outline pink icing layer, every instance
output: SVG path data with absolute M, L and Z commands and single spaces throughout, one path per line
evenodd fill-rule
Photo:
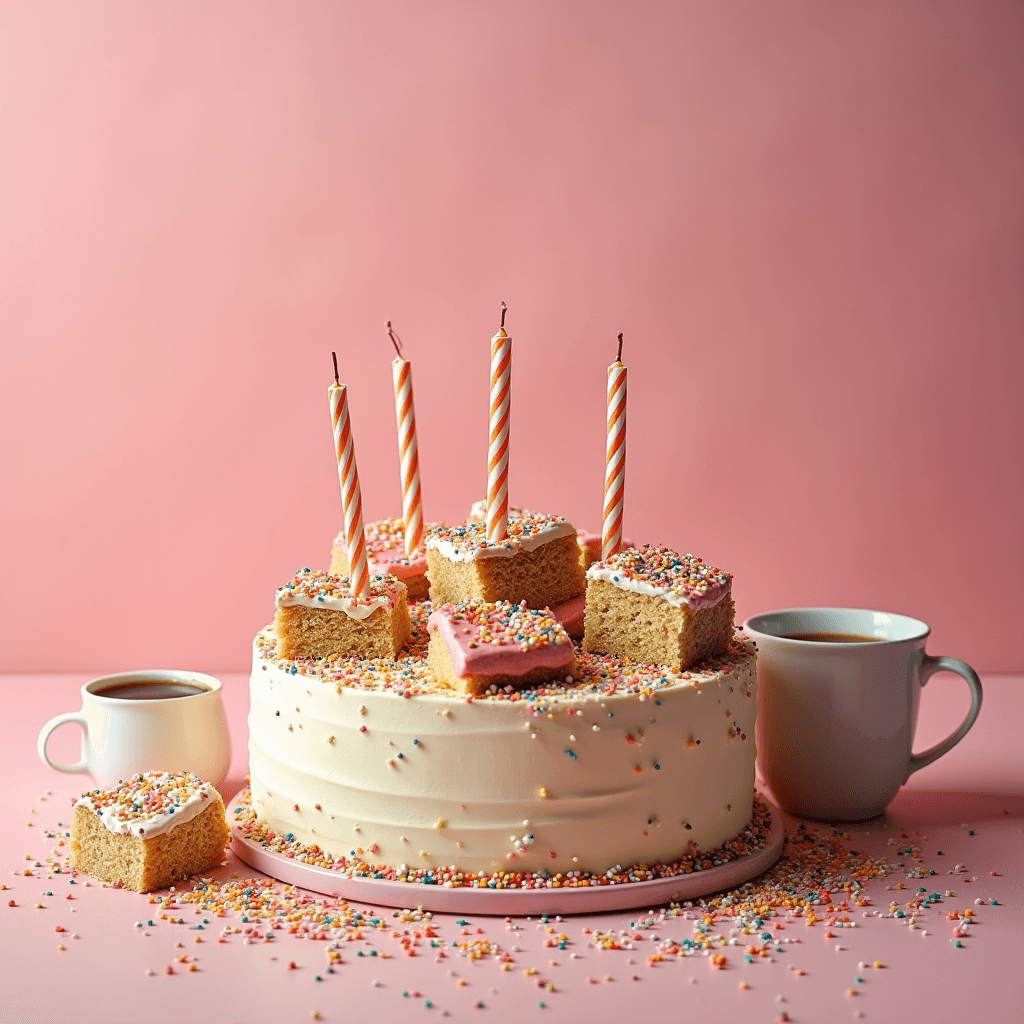
M 430 615 L 427 622 L 428 630 L 436 631 L 445 644 L 450 656 L 454 674 L 461 679 L 471 675 L 523 675 L 536 667 L 553 668 L 569 665 L 574 660 L 575 651 L 573 643 L 553 643 L 524 650 L 517 644 L 478 643 L 479 628 L 462 620 L 456 625 L 447 609 L 439 609 Z M 470 641 L 476 643 L 475 647 L 469 648 Z
M 586 594 L 584 593 L 565 602 L 554 606 L 549 609 L 553 617 L 560 622 L 568 632 L 577 624 L 582 625 L 584 613 Z
M 424 575 L 427 565 L 425 554 L 419 555 L 412 559 L 408 559 L 405 554 L 404 547 L 391 549 L 367 554 L 370 573 L 389 573 L 401 580 Z
M 410 560 L 406 558 L 404 547 L 397 547 L 374 551 L 367 547 L 367 557 L 370 574 L 390 574 L 403 581 L 415 577 L 424 575 L 427 568 L 425 553 Z M 345 549 L 344 535 L 338 534 L 333 543 L 333 547 Z

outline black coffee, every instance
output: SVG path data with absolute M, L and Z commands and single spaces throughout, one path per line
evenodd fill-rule
M 884 641 L 884 638 L 852 634 L 838 633 L 815 632 L 811 633 L 788 634 L 784 635 L 780 638 L 814 642 L 841 643 L 875 643 Z
M 156 679 L 141 679 L 108 684 L 92 691 L 97 696 L 119 699 L 144 700 L 157 700 L 190 696 L 207 692 L 207 688 L 197 684 Z

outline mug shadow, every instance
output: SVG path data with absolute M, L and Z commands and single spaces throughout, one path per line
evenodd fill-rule
M 844 829 L 879 828 L 885 829 L 934 828 L 945 826 L 958 826 L 966 822 L 976 824 L 1024 817 L 1024 794 L 1018 794 L 913 788 L 901 790 L 883 814 L 867 819 L 852 821 L 807 818 L 784 812 L 788 821 L 805 821 L 810 824 Z

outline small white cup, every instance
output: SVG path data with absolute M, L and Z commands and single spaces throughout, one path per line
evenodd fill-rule
M 924 622 L 901 615 L 861 609 L 805 608 L 767 612 L 748 619 L 743 628 L 758 647 L 759 709 L 757 723 L 758 768 L 782 808 L 798 816 L 831 821 L 859 821 L 880 815 L 912 773 L 942 756 L 962 739 L 977 718 L 982 700 L 981 682 L 972 668 L 956 658 L 928 656 L 923 649 L 930 630 Z M 960 727 L 943 741 L 918 756 L 911 752 L 921 689 L 938 670 L 959 673 L 971 687 L 972 705 Z M 786 638 L 793 634 L 845 634 L 872 638 L 871 642 L 837 643 Z
M 40 732 L 37 749 L 41 760 L 60 772 L 91 774 L 98 788 L 108 789 L 142 771 L 159 770 L 172 772 L 190 771 L 217 787 L 224 780 L 230 760 L 230 744 L 219 679 L 199 673 L 173 670 L 150 670 L 109 675 L 91 681 L 82 687 L 82 711 L 60 715 L 50 720 Z M 197 693 L 160 699 L 130 699 L 104 695 L 96 691 L 144 680 L 190 684 L 203 688 Z M 82 727 L 82 760 L 70 766 L 53 762 L 46 752 L 47 742 L 53 730 L 66 723 L 76 723 Z

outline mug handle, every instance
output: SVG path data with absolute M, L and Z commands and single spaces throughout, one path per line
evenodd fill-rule
M 46 749 L 49 737 L 54 730 L 64 724 L 73 722 L 78 724 L 88 733 L 88 724 L 85 718 L 79 713 L 69 713 L 57 716 L 49 721 L 42 729 L 38 738 L 37 749 L 40 758 L 53 769 L 68 773 L 83 773 L 89 770 L 85 760 L 72 765 L 64 765 L 53 762 L 49 757 Z
M 949 671 L 961 675 L 971 688 L 971 707 L 958 729 L 944 740 L 919 755 L 912 755 L 909 762 L 907 776 L 931 763 L 947 752 L 961 740 L 973 725 L 979 713 L 982 701 L 982 684 L 976 672 L 964 662 L 956 658 L 941 656 L 936 657 L 925 655 L 921 671 L 921 686 L 923 687 L 932 675 L 940 671 Z

